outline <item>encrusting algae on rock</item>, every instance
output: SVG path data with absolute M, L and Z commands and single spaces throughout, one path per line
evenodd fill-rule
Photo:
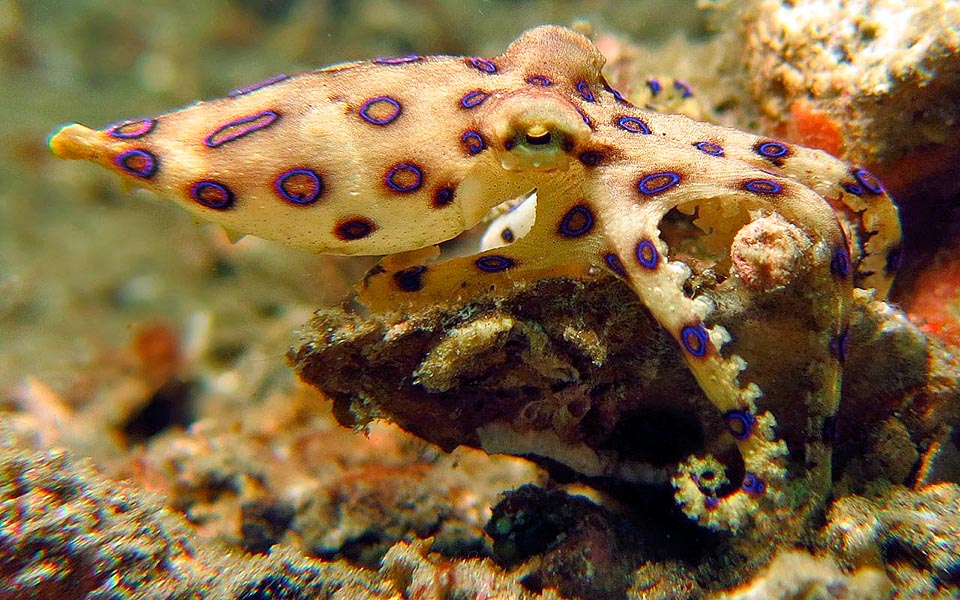
M 726 428 L 743 464 L 739 477 L 728 484 L 718 459 L 691 457 L 681 460 L 671 478 L 684 513 L 710 528 L 738 531 L 760 509 L 782 505 L 786 445 L 775 436 L 775 414 L 757 407 L 763 393 L 743 356 L 728 349 L 751 345 L 749 327 L 739 332 L 716 322 L 717 305 L 761 306 L 768 295 L 790 287 L 793 307 L 803 315 L 803 345 L 817 360 L 798 393 L 806 418 L 802 444 L 813 507 L 830 491 L 832 434 L 838 406 L 854 287 L 888 292 L 899 248 L 898 210 L 875 176 L 820 151 L 632 106 L 602 78 L 603 58 L 585 37 L 560 27 L 539 27 L 524 34 L 494 59 L 408 56 L 337 65 L 293 77 L 281 76 L 166 115 L 122 122 L 100 131 L 69 124 L 52 136 L 50 146 L 59 157 L 91 160 L 174 199 L 194 214 L 234 230 L 329 254 L 392 254 L 366 276 L 358 299 L 376 314 L 416 310 L 509 291 L 515 284 L 559 277 L 594 279 L 608 274 L 623 280 L 658 326 L 674 340 L 678 354 L 708 400 L 708 409 Z M 536 190 L 536 217 L 525 236 L 469 256 L 430 261 L 437 251 L 422 251 L 477 225 L 492 208 Z M 584 475 L 631 480 L 631 471 L 642 468 L 583 445 L 565 448 L 550 458 Z M 536 449 L 544 430 L 494 420 L 483 435 Z M 765 228 L 789 229 L 787 247 L 768 257 L 755 249 L 776 237 Z

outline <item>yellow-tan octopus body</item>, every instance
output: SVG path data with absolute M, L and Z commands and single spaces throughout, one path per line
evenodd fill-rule
M 743 458 L 745 477 L 735 492 L 717 495 L 722 477 L 701 477 L 722 468 L 713 458 L 688 458 L 672 479 L 684 511 L 708 527 L 737 530 L 765 500 L 775 498 L 783 483 L 785 445 L 774 437 L 774 416 L 757 410 L 758 386 L 739 383 L 745 361 L 721 350 L 730 337 L 723 327 L 710 324 L 711 303 L 685 287 L 692 268 L 675 258 L 661 235 L 661 221 L 673 208 L 716 226 L 726 219 L 740 225 L 759 215 L 777 214 L 810 238 L 815 299 L 813 326 L 833 351 L 812 397 L 801 399 L 810 411 L 805 456 L 812 493 L 825 495 L 830 487 L 830 428 L 838 405 L 847 313 L 855 286 L 887 292 L 901 236 L 896 208 L 876 178 L 825 153 L 685 118 L 637 109 L 606 85 L 600 71 L 605 60 L 585 37 L 564 28 L 545 26 L 523 33 L 503 55 L 492 59 L 411 56 L 337 65 L 292 77 L 280 76 L 233 94 L 152 119 L 128 120 L 98 132 L 73 123 L 56 132 L 49 144 L 58 157 L 93 160 L 171 198 L 195 214 L 234 230 L 323 253 L 391 255 L 431 247 L 477 225 L 495 206 L 536 190 L 536 213 L 523 218 L 529 231 L 509 244 L 464 257 L 426 262 L 424 252 L 389 258 L 367 275 L 359 298 L 373 310 L 412 309 L 444 299 L 482 294 L 518 281 L 558 275 L 589 277 L 599 268 L 625 280 L 673 338 L 700 387 L 725 420 Z

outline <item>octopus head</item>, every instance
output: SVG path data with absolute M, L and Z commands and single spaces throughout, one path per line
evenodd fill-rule
M 498 101 L 490 121 L 493 130 L 486 132 L 489 139 L 493 140 L 492 147 L 497 154 L 504 169 L 510 171 L 532 171 L 547 172 L 567 169 L 575 149 L 585 143 L 591 132 L 583 117 L 569 101 L 556 95 L 524 93 L 505 96 Z

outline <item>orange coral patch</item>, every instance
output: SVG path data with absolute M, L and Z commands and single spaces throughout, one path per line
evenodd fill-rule
M 799 100 L 793 103 L 790 110 L 790 119 L 786 126 L 785 134 L 789 140 L 799 144 L 816 148 L 823 150 L 835 156 L 839 156 L 843 145 L 841 130 L 839 124 L 832 119 L 827 112 L 815 109 L 809 101 Z

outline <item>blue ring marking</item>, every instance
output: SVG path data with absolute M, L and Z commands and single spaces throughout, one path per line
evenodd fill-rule
M 651 78 L 646 81 L 646 83 L 651 92 L 652 96 L 656 97 L 662 90 L 662 85 L 660 81 L 654 78 Z
M 748 410 L 732 410 L 724 414 L 723 416 L 732 435 L 738 440 L 745 440 L 751 436 L 756 420 L 755 416 Z
M 607 83 L 605 79 L 601 79 L 601 83 L 605 90 L 613 95 L 614 99 L 619 103 L 623 104 L 627 106 L 633 106 L 630 102 L 625 99 L 621 93 L 613 88 Z
M 562 219 L 559 225 L 559 233 L 566 237 L 579 237 L 588 233 L 593 227 L 595 221 L 594 216 L 590 209 L 585 205 L 577 205 L 568 211 Z M 582 221 L 579 226 L 576 226 L 577 220 Z
M 492 61 L 481 58 L 468 58 L 466 63 L 470 66 L 482 72 L 490 74 L 497 73 L 498 70 L 496 65 Z
M 300 205 L 304 205 L 312 203 L 318 199 L 323 191 L 323 183 L 321 177 L 314 170 L 299 168 L 289 170 L 278 176 L 274 183 L 274 187 L 277 193 L 284 199 L 292 203 Z M 306 178 L 308 186 L 306 192 L 298 192 L 287 190 L 286 185 L 290 183 L 292 178 Z
M 587 102 L 595 102 L 596 100 L 595 96 L 589 85 L 586 81 L 581 80 L 576 84 L 576 88 L 582 99 Z
M 415 165 L 408 163 L 402 163 L 392 167 L 387 173 L 385 177 L 385 182 L 387 186 L 396 191 L 403 193 L 407 193 L 415 191 L 421 187 L 423 179 L 423 174 L 420 168 Z M 404 173 L 412 174 L 414 178 L 412 182 L 405 185 L 396 183 L 394 180 L 397 176 Z
M 604 262 L 608 268 L 621 278 L 626 279 L 628 274 L 619 256 L 613 253 L 606 253 L 603 257 Z
M 575 109 L 580 115 L 585 124 L 592 129 L 593 125 L 592 119 L 582 110 L 578 107 L 574 107 Z
M 513 243 L 515 240 L 515 236 L 512 230 L 508 227 L 502 230 L 500 234 L 501 239 L 505 242 L 509 243 Z
M 580 162 L 586 166 L 591 167 L 597 166 L 603 160 L 603 156 L 601 153 L 593 151 L 588 151 L 580 153 L 579 158 Z
M 486 144 L 483 138 L 479 132 L 471 130 L 467 130 L 461 137 L 461 142 L 464 146 L 470 155 L 475 155 L 481 152 L 486 148 Z
M 385 95 L 381 95 L 369 99 L 363 102 L 358 112 L 363 119 L 372 124 L 379 125 L 386 125 L 392 122 L 398 118 L 402 111 L 400 103 L 395 99 Z M 381 102 L 385 102 L 391 105 L 393 109 L 391 113 L 383 117 L 378 118 L 370 115 L 368 111 L 373 105 Z
M 680 176 L 676 173 L 668 171 L 649 174 L 640 179 L 637 184 L 637 188 L 642 194 L 649 195 L 660 193 L 677 185 L 681 180 Z M 667 179 L 664 183 L 650 187 L 650 183 L 663 178 Z
M 694 144 L 697 149 L 709 155 L 719 157 L 723 157 L 725 153 L 723 147 L 717 143 L 706 141 L 702 141 Z
M 743 182 L 743 189 L 754 193 L 766 195 L 774 195 L 779 194 L 782 190 L 782 186 L 778 183 L 771 180 L 763 179 L 754 179 Z
M 482 104 L 485 100 L 489 98 L 490 94 L 481 90 L 474 90 L 464 95 L 460 100 L 460 105 L 464 108 L 473 108 Z
M 694 324 L 683 327 L 680 333 L 681 341 L 688 353 L 695 357 L 700 358 L 706 355 L 709 345 L 709 340 L 707 332 L 701 323 Z
M 114 124 L 107 128 L 106 133 L 112 137 L 120 139 L 136 139 L 145 136 L 153 130 L 157 123 L 155 119 L 144 118 L 140 119 L 129 120 Z M 128 130 L 133 127 L 132 131 Z
M 744 476 L 742 487 L 746 492 L 753 494 L 761 494 L 765 493 L 766 489 L 765 483 L 754 474 L 747 472 Z
M 279 119 L 280 114 L 271 110 L 267 110 L 231 121 L 220 127 L 205 137 L 203 141 L 204 145 L 210 148 L 216 148 L 245 136 L 256 131 L 269 127 Z
M 422 280 L 423 274 L 427 271 L 427 267 L 422 265 L 410 267 L 394 273 L 392 276 L 399 289 L 405 292 L 413 292 L 420 291 L 424 285 Z
M 654 243 L 649 240 L 643 239 L 638 242 L 635 249 L 635 255 L 640 265 L 647 269 L 653 269 L 657 268 L 659 261 L 659 253 Z
M 447 206 L 453 202 L 455 194 L 454 188 L 450 187 L 443 187 L 436 191 L 433 198 L 433 203 L 434 207 L 441 208 Z
M 718 507 L 720 503 L 720 499 L 713 496 L 704 496 L 704 508 L 707 510 L 714 510 Z
M 525 81 L 529 84 L 538 86 L 547 87 L 552 85 L 552 81 L 546 76 L 538 74 L 534 75 L 530 75 Z
M 874 194 L 882 194 L 884 190 L 882 183 L 871 173 L 865 169 L 857 169 L 853 174 L 854 177 L 864 189 Z
M 158 166 L 157 158 L 151 153 L 145 150 L 139 149 L 132 149 L 117 155 L 114 159 L 114 164 L 127 173 L 140 178 L 147 179 L 153 176 L 157 172 Z M 139 165 L 136 163 L 143 163 Z
M 226 185 L 217 182 L 204 180 L 193 184 L 190 189 L 190 194 L 191 198 L 200 204 L 209 208 L 221 210 L 231 208 L 234 202 L 234 194 Z
M 476 267 L 484 272 L 491 273 L 501 272 L 514 266 L 515 262 L 511 259 L 505 256 L 497 255 L 488 255 L 477 259 L 475 262 Z
M 771 141 L 759 143 L 755 148 L 755 151 L 760 155 L 769 158 L 781 158 L 789 153 L 789 149 L 786 145 L 779 142 Z
M 829 348 L 830 352 L 841 364 L 846 361 L 848 350 L 848 329 L 844 329 L 835 336 L 829 341 Z
M 831 273 L 838 277 L 845 278 L 850 274 L 850 261 L 849 254 L 846 248 L 837 248 L 833 253 L 831 260 L 830 267 Z
M 286 74 L 279 74 L 247 86 L 236 88 L 230 91 L 228 95 L 230 98 L 241 96 L 283 81 L 289 78 Z
M 647 124 L 639 118 L 628 116 L 622 116 L 617 119 L 617 125 L 624 130 L 633 133 L 638 133 L 648 135 L 652 133 Z
M 419 61 L 423 58 L 415 53 L 398 57 L 378 57 L 372 60 L 373 64 L 386 65 L 397 65 L 410 63 Z
M 681 92 L 681 98 L 685 99 L 691 97 L 693 94 L 691 87 L 683 81 L 678 79 L 674 81 L 673 85 L 674 89 Z
M 334 229 L 334 233 L 341 241 L 351 241 L 361 239 L 368 236 L 375 231 L 377 227 L 374 222 L 364 217 L 357 217 L 339 222 Z
M 861 186 L 854 184 L 849 183 L 845 183 L 841 185 L 846 191 L 854 195 L 859 196 L 863 195 L 864 190 Z

